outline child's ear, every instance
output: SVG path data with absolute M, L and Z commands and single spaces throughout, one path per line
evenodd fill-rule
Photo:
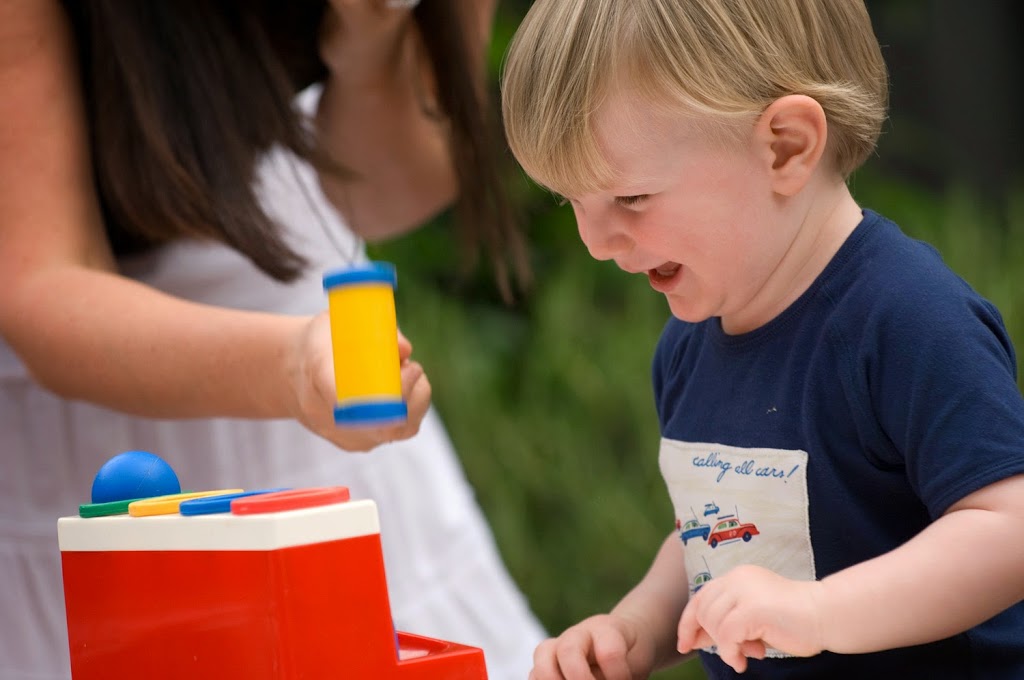
M 827 121 L 821 105 L 815 99 L 802 95 L 787 95 L 776 100 L 763 111 L 755 126 L 755 137 L 761 145 L 765 158 L 771 165 L 772 188 L 776 193 L 787 196 L 795 195 L 807 184 L 824 155 L 827 139 Z

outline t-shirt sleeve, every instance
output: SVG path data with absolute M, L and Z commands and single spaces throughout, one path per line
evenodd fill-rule
M 961 283 L 947 286 L 909 286 L 894 297 L 897 301 L 880 319 L 868 319 L 867 346 L 862 346 L 860 359 L 871 409 L 898 460 L 904 465 L 908 480 L 935 519 L 964 496 L 1012 475 L 1024 473 L 1024 401 L 1016 382 L 1016 357 L 1010 339 L 996 308 Z

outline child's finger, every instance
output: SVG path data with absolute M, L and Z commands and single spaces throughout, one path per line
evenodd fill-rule
M 738 673 L 742 673 L 746 670 L 747 664 L 747 659 L 743 654 L 739 643 L 729 642 L 724 644 L 719 643 L 717 647 L 718 654 L 721 659 Z
M 748 658 L 761 659 L 765 658 L 767 651 L 767 647 L 764 642 L 759 640 L 755 641 L 748 641 L 743 642 L 741 645 L 741 653 Z
M 617 630 L 610 628 L 603 628 L 595 631 L 593 635 L 593 657 L 596 665 L 605 680 L 631 680 L 631 672 L 627 660 L 628 651 L 626 641 Z
M 694 635 L 684 643 L 681 639 L 677 641 L 677 650 L 681 653 L 685 654 L 698 649 L 708 648 L 716 644 L 713 638 L 702 628 L 698 628 Z
M 588 646 L 593 643 L 587 636 L 585 644 L 581 636 L 569 637 L 563 636 L 556 650 L 557 664 L 562 676 L 555 676 L 575 680 L 596 680 L 595 676 L 591 669 L 590 662 L 588 658 Z
M 702 634 L 706 637 L 708 636 L 697 620 L 696 612 L 697 608 L 695 604 L 696 600 L 691 600 L 684 609 L 677 628 L 677 648 L 679 652 L 684 654 L 699 648 L 704 645 L 700 644 L 699 638 Z
M 556 680 L 561 677 L 558 669 L 556 656 L 557 640 L 552 637 L 540 643 L 534 651 L 533 660 L 534 666 L 530 674 L 530 680 Z

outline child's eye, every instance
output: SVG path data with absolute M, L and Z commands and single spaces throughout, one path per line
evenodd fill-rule
M 626 207 L 633 207 L 639 204 L 648 198 L 649 194 L 638 194 L 640 195 L 618 196 L 614 199 L 618 205 Z

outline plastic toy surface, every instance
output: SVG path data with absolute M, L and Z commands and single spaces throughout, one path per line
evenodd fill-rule
M 374 424 L 405 421 L 407 409 L 402 397 L 394 293 L 397 280 L 394 267 L 388 263 L 374 262 L 364 266 L 332 271 L 324 275 L 323 284 L 328 296 L 337 399 L 334 415 L 336 423 L 349 425 Z
M 144 451 L 126 451 L 111 458 L 102 466 L 95 476 L 91 492 L 92 503 L 97 504 L 163 495 L 179 493 L 181 489 L 177 476 L 169 464 L 154 454 Z
M 73 680 L 246 678 L 252 680 L 342 679 L 371 680 L 487 680 L 481 649 L 395 631 L 390 612 L 375 503 L 367 500 L 351 501 L 345 486 L 308 489 L 178 494 L 160 501 L 129 501 L 126 507 L 160 505 L 165 514 L 66 517 L 58 520 Z

